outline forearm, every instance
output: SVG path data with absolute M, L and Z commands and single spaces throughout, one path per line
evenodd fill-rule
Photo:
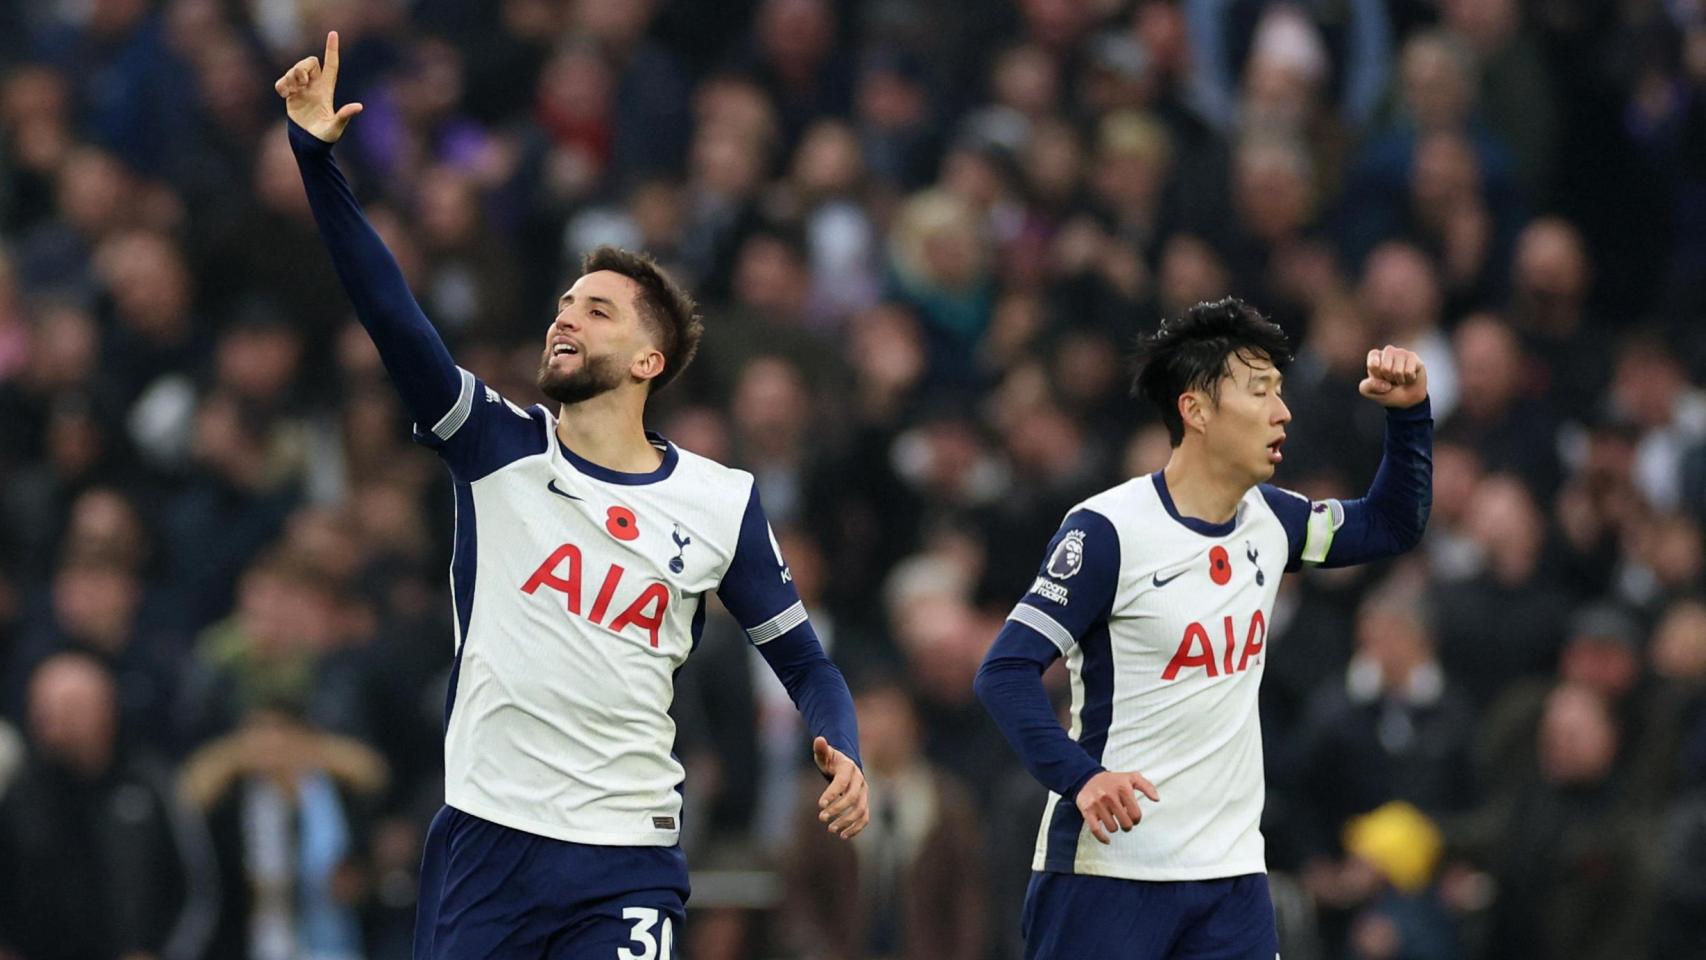
M 1010 621 L 1005 625 L 978 672 L 974 685 L 975 691 L 1031 775 L 1050 790 L 1065 797 L 1074 797 L 1084 782 L 1104 768 L 1065 732 L 1055 714 L 1040 675 L 1049 661 L 1038 656 L 1040 649 L 1049 643 L 1022 626 Z
M 858 746 L 857 721 L 850 692 L 841 672 L 825 654 L 809 623 L 804 623 L 778 637 L 756 647 L 775 674 L 780 679 L 813 735 L 824 737 L 829 744 L 862 767 Z
M 1382 461 L 1367 494 L 1362 499 L 1344 502 L 1345 520 L 1335 535 L 1323 566 L 1339 566 L 1367 562 L 1399 554 L 1417 545 L 1424 531 L 1432 504 L 1432 424 L 1430 403 L 1425 400 L 1413 408 L 1389 410 Z
M 331 154 L 331 146 L 289 120 L 289 141 L 295 154 L 314 217 L 338 275 L 355 308 L 357 316 L 370 335 L 412 418 L 424 428 L 431 426 L 456 404 L 463 381 L 444 343 L 415 300 L 398 265 L 369 222 Z

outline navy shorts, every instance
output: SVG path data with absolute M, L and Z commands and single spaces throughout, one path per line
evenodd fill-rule
M 1279 956 L 1275 916 L 1265 873 L 1205 881 L 1152 882 L 1036 871 L 1028 887 L 1022 921 L 1026 960 L 1274 960 Z
M 556 840 L 498 825 L 447 806 L 437 814 L 428 832 L 423 857 L 414 946 L 414 960 L 669 960 L 675 956 L 674 942 L 681 934 L 689 888 L 686 860 L 679 847 L 598 846 Z

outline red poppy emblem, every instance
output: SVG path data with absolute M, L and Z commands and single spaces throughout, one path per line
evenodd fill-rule
M 608 510 L 606 527 L 609 533 L 618 540 L 629 541 L 636 539 L 639 535 L 636 518 L 632 511 L 625 507 L 613 506 Z M 1220 553 L 1224 559 L 1224 550 Z
M 1225 585 L 1231 579 L 1231 570 L 1228 552 L 1221 546 L 1214 546 L 1209 553 L 1211 579 L 1218 585 Z

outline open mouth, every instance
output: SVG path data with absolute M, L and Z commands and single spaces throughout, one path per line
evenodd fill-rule
M 1282 436 L 1268 444 L 1268 454 L 1270 462 L 1276 464 L 1280 463 L 1283 459 L 1282 448 L 1285 442 L 1286 438 Z
M 573 343 L 567 340 L 556 340 L 552 344 L 548 355 L 553 359 L 560 356 L 577 355 L 580 353 L 579 347 Z

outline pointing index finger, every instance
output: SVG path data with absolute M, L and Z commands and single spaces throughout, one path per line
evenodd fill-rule
M 339 41 L 338 34 L 335 30 L 328 33 L 323 61 L 325 74 L 331 79 L 335 80 L 339 69 Z

